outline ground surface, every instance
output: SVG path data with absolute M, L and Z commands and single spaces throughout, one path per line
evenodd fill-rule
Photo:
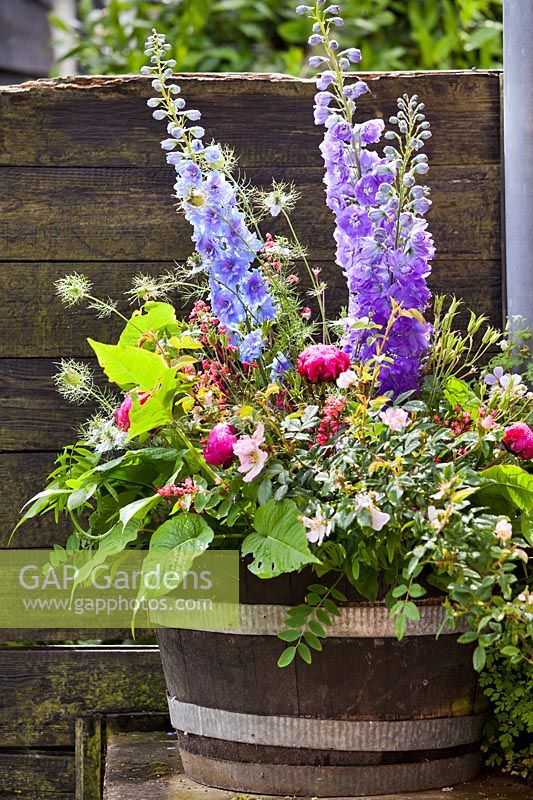
M 237 798 L 234 793 L 205 787 L 190 781 L 183 774 L 173 737 L 161 732 L 126 732 L 109 734 L 104 799 L 112 800 L 247 800 L 241 796 Z M 458 800 L 533 800 L 533 790 L 502 776 L 489 776 L 454 788 L 407 794 L 381 796 L 381 800 Z M 363 798 L 351 798 L 351 800 L 363 800 Z M 263 800 L 257 796 L 252 796 L 257 800 Z

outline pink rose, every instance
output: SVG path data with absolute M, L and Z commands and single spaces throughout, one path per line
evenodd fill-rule
M 333 345 L 318 344 L 309 346 L 299 355 L 297 367 L 299 374 L 306 380 L 311 383 L 334 381 L 344 372 L 350 367 L 350 359 L 348 355 Z
M 231 464 L 234 457 L 233 447 L 237 441 L 234 428 L 230 425 L 226 423 L 218 423 L 210 432 L 208 436 L 207 443 L 203 449 L 203 455 L 207 463 L 214 466 L 221 466 L 227 469 Z
M 523 459 L 533 459 L 533 432 L 527 424 L 522 422 L 518 422 L 511 425 L 505 430 L 502 441 L 507 449 L 516 456 Z
M 133 403 L 131 396 L 131 392 L 127 391 L 125 395 L 122 403 L 115 411 L 115 422 L 118 428 L 123 431 L 128 431 L 130 427 L 130 413 Z M 151 395 L 147 392 L 136 392 L 141 406 L 148 400 Z

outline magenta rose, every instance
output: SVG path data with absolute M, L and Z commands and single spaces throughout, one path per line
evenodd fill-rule
M 237 440 L 234 428 L 230 425 L 226 423 L 217 423 L 210 432 L 207 439 L 207 443 L 203 449 L 203 454 L 207 463 L 214 466 L 221 466 L 227 469 L 231 464 L 234 457 L 233 447 Z
M 511 425 L 505 430 L 502 441 L 507 449 L 516 456 L 523 459 L 533 459 L 533 432 L 527 424 L 522 422 L 518 422 Z
M 128 431 L 130 427 L 130 414 L 133 403 L 131 396 L 131 392 L 127 391 L 125 395 L 122 403 L 115 411 L 115 422 L 118 428 L 123 431 Z M 151 395 L 147 392 L 139 392 L 137 393 L 140 405 L 143 405 L 148 400 Z
M 335 381 L 341 373 L 345 372 L 350 367 L 350 359 L 348 355 L 333 345 L 318 344 L 309 346 L 299 355 L 297 367 L 299 373 L 307 382 L 314 383 Z

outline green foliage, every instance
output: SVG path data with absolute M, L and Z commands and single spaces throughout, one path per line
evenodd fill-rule
M 136 388 L 144 392 L 151 392 L 162 377 L 164 373 L 170 371 L 160 355 L 149 351 L 128 345 L 112 345 L 100 343 L 87 339 L 90 345 L 96 354 L 100 365 L 110 381 L 116 384 L 124 390 Z
M 485 728 L 485 737 L 483 748 L 486 754 L 485 758 L 487 765 L 500 767 L 513 774 L 527 778 L 533 769 L 533 752 L 531 746 L 533 734 L 533 694 L 531 690 L 533 682 L 533 670 L 530 663 L 524 662 L 511 666 L 507 660 L 496 654 L 492 654 L 488 656 L 485 668 L 480 677 L 480 683 L 491 704 L 491 712 Z
M 479 504 L 487 506 L 496 513 L 507 513 L 510 507 L 522 511 L 527 511 L 533 509 L 533 476 L 517 465 L 510 464 L 492 466 L 480 472 L 482 480 L 481 487 L 477 493 L 476 498 Z
M 305 528 L 301 521 L 301 512 L 292 500 L 277 501 L 271 498 L 267 503 L 257 509 L 254 522 L 255 532 L 248 535 L 242 546 L 242 556 L 253 555 L 254 559 L 249 568 L 261 578 L 271 578 L 286 572 L 297 570 L 305 564 L 320 562 L 311 552 L 308 545 Z
M 136 73 L 144 62 L 144 40 L 153 26 L 175 43 L 172 57 L 176 59 L 179 71 L 282 71 L 297 75 L 305 71 L 305 45 L 308 34 L 306 18 L 294 18 L 294 0 L 182 0 L 178 2 L 135 0 L 107 0 L 104 10 L 95 9 L 93 0 L 82 0 L 79 4 L 80 23 L 72 31 L 64 20 L 52 15 L 59 41 L 67 33 L 74 38 L 75 45 L 68 54 L 75 55 L 83 69 L 92 74 Z M 502 0 L 344 0 L 341 7 L 347 23 L 338 36 L 344 46 L 356 43 L 364 50 L 364 70 L 486 68 L 500 66 L 502 59 Z
M 319 652 L 323 649 L 322 641 L 327 635 L 327 628 L 333 624 L 333 618 L 340 615 L 337 603 L 346 602 L 347 597 L 336 588 L 338 578 L 332 586 L 325 586 L 319 583 L 310 585 L 304 603 L 291 607 L 288 612 L 284 627 L 278 634 L 278 638 L 289 644 L 282 652 L 278 660 L 278 666 L 282 668 L 290 665 L 298 655 L 307 664 L 312 663 L 312 651 Z
M 151 538 L 149 552 L 143 563 L 143 576 L 160 567 L 162 574 L 170 572 L 175 573 L 182 579 L 191 567 L 195 559 L 205 551 L 213 540 L 214 532 L 204 519 L 196 514 L 184 512 L 167 520 L 155 530 Z M 143 598 L 157 597 L 168 593 L 168 587 L 163 584 L 158 584 L 151 587 L 146 581 L 141 580 L 137 599 L 140 603 Z

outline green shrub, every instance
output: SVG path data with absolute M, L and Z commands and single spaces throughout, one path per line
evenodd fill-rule
M 105 0 L 104 10 L 96 9 L 94 0 L 79 0 L 79 23 L 74 29 L 55 15 L 51 18 L 60 34 L 67 34 L 75 41 L 70 53 L 75 55 L 81 68 L 91 74 L 110 74 L 138 72 L 144 62 L 143 45 L 149 30 L 154 26 L 174 44 L 174 55 L 180 71 L 280 71 L 296 74 L 305 73 L 307 22 L 305 18 L 294 18 L 294 0 L 155 0 Z M 355 42 L 364 49 L 364 70 L 483 68 L 500 66 L 502 58 L 502 0 L 344 0 L 342 6 L 347 22 L 339 38 L 351 44 Z
M 483 748 L 486 754 L 486 763 L 490 766 L 497 766 L 513 774 L 527 777 L 533 772 L 533 748 L 531 744 L 533 732 L 533 694 L 531 690 L 533 679 L 531 665 L 525 662 L 512 666 L 507 659 L 488 655 L 486 668 L 480 675 L 481 685 L 492 706 L 491 713 L 485 729 L 485 741 Z

